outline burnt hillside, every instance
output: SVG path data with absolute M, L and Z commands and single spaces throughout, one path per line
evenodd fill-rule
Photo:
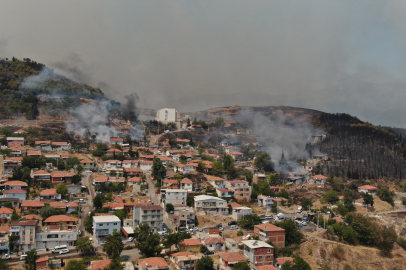
M 324 173 L 345 177 L 358 179 L 373 179 L 385 177 L 389 177 L 403 180 L 406 166 L 405 153 L 406 155 L 406 148 L 402 137 L 391 130 L 375 126 L 367 122 L 364 122 L 355 117 L 345 114 L 332 114 L 324 113 L 317 117 L 313 120 L 313 124 L 326 130 L 328 133 L 325 139 L 317 144 L 307 148 L 310 152 L 316 150 L 327 154 L 331 157 Z

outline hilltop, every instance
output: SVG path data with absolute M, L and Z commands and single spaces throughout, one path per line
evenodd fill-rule
M 48 68 L 43 64 L 39 63 L 28 58 L 21 60 L 13 57 L 11 60 L 6 59 L 0 59 L 0 119 L 10 118 L 14 115 L 25 115 L 26 119 L 35 119 L 38 114 L 38 94 L 50 95 L 56 95 L 60 98 L 77 96 L 94 99 L 103 97 L 103 93 L 100 89 L 76 82 L 61 75 Z

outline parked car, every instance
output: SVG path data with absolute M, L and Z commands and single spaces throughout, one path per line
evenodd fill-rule
M 160 191 L 158 190 L 154 193 L 156 194 L 160 194 Z
M 230 226 L 231 231 L 232 230 L 234 230 L 238 229 L 238 226 L 237 225 L 234 225 Z
M 148 189 L 145 189 L 144 192 L 147 193 L 148 193 Z
M 138 195 L 136 194 L 131 194 L 130 197 L 136 197 Z
M 92 171 L 88 170 L 84 171 L 87 173 L 92 173 Z
M 232 221 L 228 223 L 229 226 L 233 225 L 237 225 L 237 221 Z
M 65 254 L 69 253 L 69 250 L 67 249 L 63 249 L 59 251 L 60 256 L 61 254 Z
M 133 237 L 129 237 L 128 240 L 130 242 L 134 241 L 134 238 Z
M 306 221 L 302 221 L 301 223 L 303 226 L 307 226 L 307 222 Z
M 1 259 L 6 260 L 12 259 L 10 258 L 12 257 L 8 254 L 4 254 L 1 258 Z
M 222 227 L 222 223 L 218 223 L 220 224 L 217 224 L 214 226 L 219 228 Z
M 222 226 L 221 228 L 220 226 L 219 231 L 223 231 L 224 230 Z
M 273 215 L 272 214 L 270 215 L 266 215 L 265 218 L 268 219 L 273 219 Z
M 214 251 L 211 251 L 209 250 L 204 253 L 206 255 L 213 255 L 214 253 Z
M 24 259 L 28 256 L 25 254 L 21 254 L 20 257 L 20 261 L 26 260 Z

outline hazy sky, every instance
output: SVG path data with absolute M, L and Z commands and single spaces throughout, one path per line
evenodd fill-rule
M 175 105 L 179 111 L 190 111 L 229 105 L 284 105 L 305 107 L 330 112 L 346 112 L 376 124 L 406 127 L 406 75 L 406 1 L 343 0 L 269 1 L 208 1 L 145 0 L 141 1 L 71 1 L 17 1 L 5 0 L 0 11 L 0 57 L 32 58 L 75 79 L 101 88 L 108 97 L 120 101 L 124 101 L 124 95 L 134 92 L 138 93 L 142 107 L 156 108 Z

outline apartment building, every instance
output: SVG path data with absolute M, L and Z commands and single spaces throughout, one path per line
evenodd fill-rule
M 265 241 L 270 241 L 279 248 L 285 247 L 285 231 L 284 229 L 271 224 L 260 224 L 254 226 L 254 236 L 258 236 L 260 240 Z
M 53 248 L 57 246 L 64 245 L 71 247 L 75 246 L 78 239 L 78 227 L 75 225 L 53 225 L 49 226 L 40 227 L 35 236 L 36 240 L 36 249 L 44 249 L 49 248 L 49 249 Z
M 147 204 L 143 205 L 137 205 L 134 207 L 133 214 L 133 224 L 134 228 L 138 226 L 139 224 L 143 223 L 147 223 L 154 232 L 156 232 L 161 231 L 163 223 L 163 208 L 158 205 Z
M 172 254 L 170 259 L 175 265 L 177 270 L 194 270 L 196 262 L 199 260 L 199 257 L 198 257 L 191 252 L 187 251 L 185 252 L 180 252 Z
M 195 225 L 195 221 L 196 219 L 194 210 L 192 208 L 188 208 L 186 209 L 182 209 L 177 211 L 176 210 L 174 215 L 177 215 L 178 217 L 178 224 L 176 224 L 180 227 L 194 227 Z
M 274 248 L 270 245 L 265 242 L 256 240 L 247 240 L 241 242 L 244 244 L 243 253 L 244 257 L 247 258 L 252 267 L 262 266 L 269 265 L 273 265 L 274 257 Z
M 187 190 L 179 189 L 168 189 L 164 190 L 161 190 L 161 200 L 163 204 L 165 204 L 170 203 L 174 205 L 177 204 L 186 204 L 187 196 Z
M 0 226 L 0 254 L 10 254 L 9 245 L 9 241 L 10 227 L 2 226 Z
M 243 216 L 252 214 L 252 208 L 247 207 L 243 206 L 239 207 L 237 207 L 233 208 L 232 213 L 232 218 L 237 221 L 237 220 Z
M 23 137 L 8 137 L 6 138 L 7 142 L 7 146 L 10 147 L 19 146 L 23 146 L 24 144 L 25 138 Z
M 14 146 L 9 148 L 11 152 L 10 154 L 14 157 L 23 157 L 27 155 L 27 152 L 25 148 L 21 146 Z
M 69 151 L 71 148 L 71 144 L 66 142 L 52 142 L 51 145 L 53 151 Z
M 177 112 L 176 108 L 170 107 L 166 108 L 158 109 L 157 112 L 156 119 L 157 121 L 166 122 L 177 122 Z
M 209 213 L 228 213 L 228 209 L 226 201 L 220 198 L 212 196 L 206 195 L 199 195 L 194 197 L 194 207 L 196 211 L 205 211 Z
M 61 199 L 61 195 L 56 192 L 56 189 L 47 189 L 40 192 L 40 198 L 41 202 L 43 200 L 60 201 Z
M 192 190 L 193 192 L 193 181 L 187 178 L 183 178 L 181 182 L 180 183 L 181 189 L 183 189 L 191 192 Z
M 3 161 L 4 170 L 4 174 L 11 174 L 13 170 L 14 167 L 22 167 L 22 157 L 5 157 Z
M 31 250 L 32 249 L 36 248 L 36 240 L 35 236 L 36 234 L 40 229 L 39 225 L 37 220 L 24 220 L 20 221 L 15 221 L 11 222 L 10 229 L 10 235 L 15 235 L 19 236 L 19 240 L 14 244 L 20 249 L 18 250 L 22 251 L 26 252 Z
M 273 198 L 268 196 L 262 195 L 258 195 L 258 206 L 263 207 L 269 210 L 273 209 L 272 208 L 273 202 Z
M 121 228 L 121 221 L 117 216 L 113 215 L 108 215 L 110 216 L 93 216 L 93 235 L 96 239 L 97 243 L 101 244 L 100 243 L 105 241 L 105 237 L 108 235 L 112 235 L 114 231 L 116 231 L 120 232 Z
M 40 170 L 34 171 L 32 169 L 31 174 L 31 178 L 34 179 L 35 182 L 44 181 L 51 181 L 51 174 L 44 170 Z
M 234 180 L 232 181 L 228 181 L 226 187 L 234 191 L 234 197 L 237 201 L 241 202 L 242 201 L 249 202 L 251 199 L 251 187 L 247 181 L 239 180 Z

